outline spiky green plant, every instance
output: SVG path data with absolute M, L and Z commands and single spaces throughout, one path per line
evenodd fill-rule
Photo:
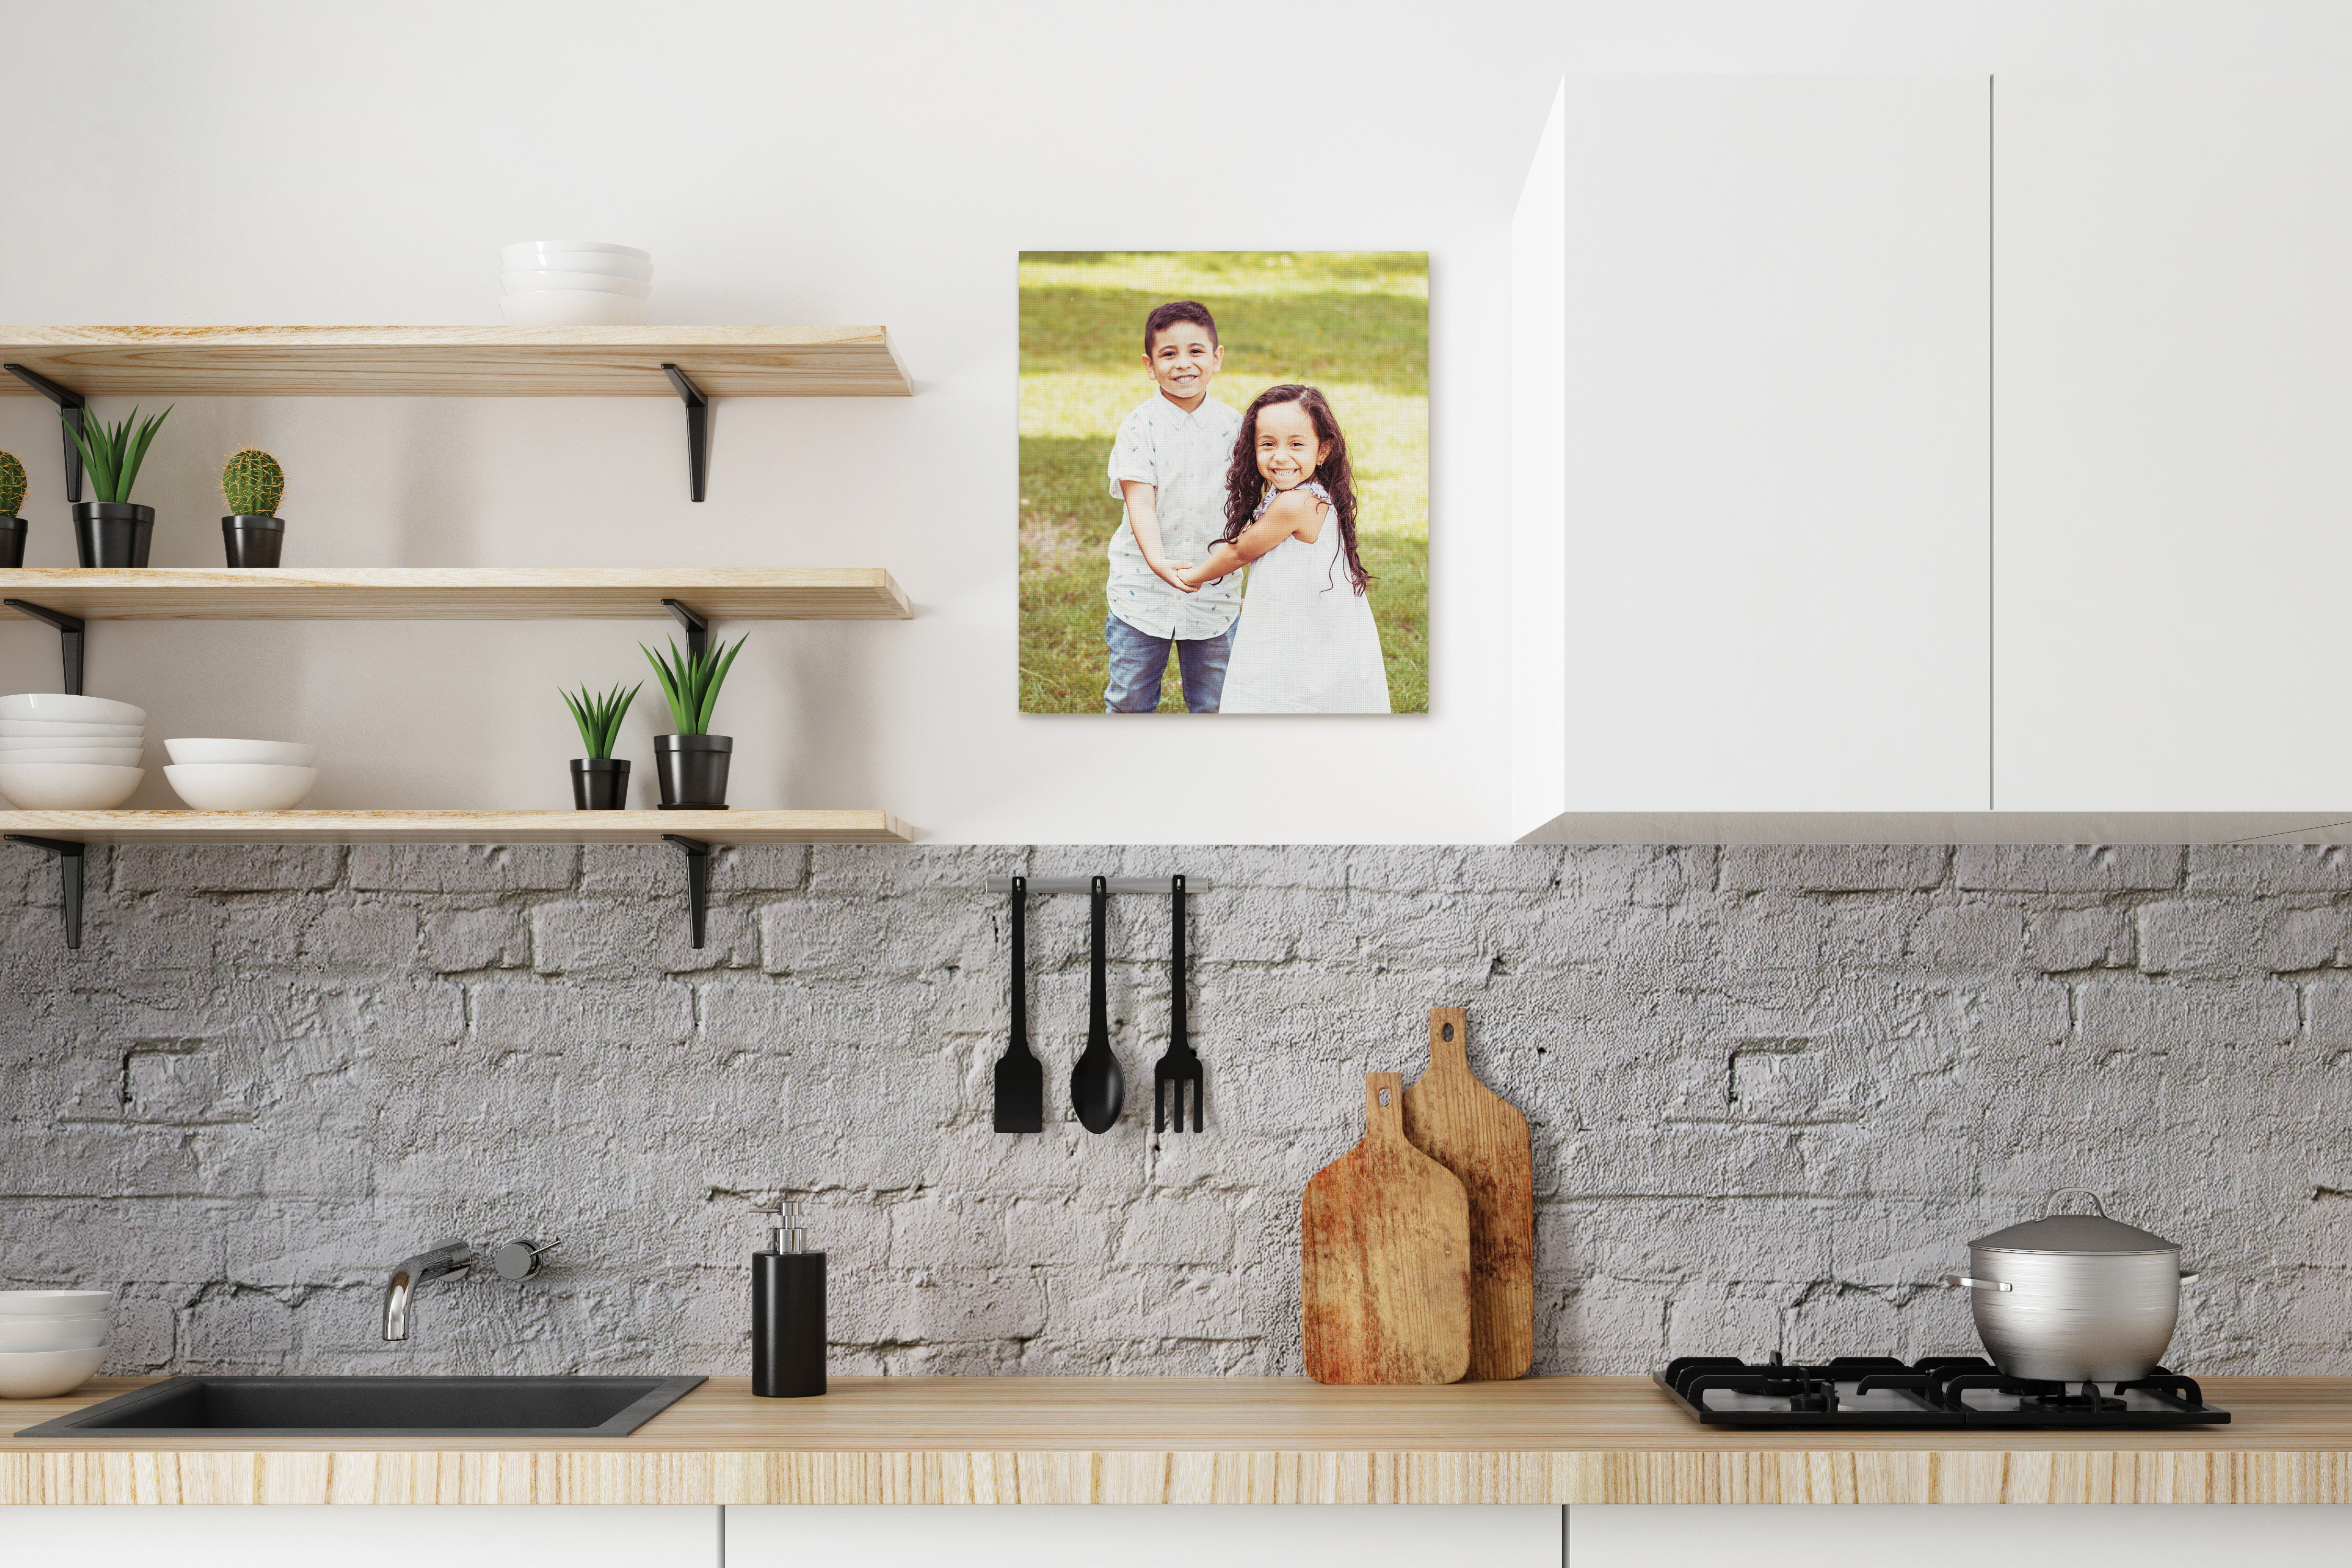
M 27 491 L 28 479 L 21 461 L 10 453 L 0 451 L 0 517 L 12 517 L 17 514 Z
M 561 692 L 572 715 L 590 760 L 608 760 L 612 755 L 623 721 L 642 685 L 641 681 L 624 693 L 616 683 L 610 692 L 598 696 L 583 686 L 576 695 L 568 691 Z
M 678 735 L 707 735 L 719 693 L 735 658 L 748 637 L 740 637 L 730 649 L 722 646 L 707 648 L 698 658 L 684 652 L 670 639 L 667 661 L 640 643 L 660 682 Z
M 249 516 L 273 516 L 282 497 L 285 480 L 281 468 L 268 453 L 254 448 L 244 448 L 231 457 L 223 469 L 221 489 L 232 513 Z
M 67 418 L 67 427 L 72 434 L 100 502 L 127 503 L 134 480 L 156 430 L 172 411 L 172 407 L 131 427 L 138 412 L 136 405 L 119 425 L 110 427 L 85 412 L 79 429 Z

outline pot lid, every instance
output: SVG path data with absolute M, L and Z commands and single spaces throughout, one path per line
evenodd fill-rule
M 2105 1216 L 2096 1195 L 2084 1189 L 2068 1189 L 2053 1194 L 2044 1201 L 2042 1217 L 2013 1225 L 1970 1242 L 1971 1247 L 2014 1251 L 2122 1254 L 2179 1251 L 2179 1246 L 2154 1234 Z M 2050 1208 L 2060 1199 L 2072 1195 L 2089 1197 L 2097 1214 L 2050 1214 Z

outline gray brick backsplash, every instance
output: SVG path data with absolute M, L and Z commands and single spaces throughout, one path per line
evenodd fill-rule
M 2188 1289 L 2171 1363 L 2197 1372 L 2343 1372 L 2352 1349 L 2352 858 L 2299 847 L 1045 847 L 744 848 L 713 865 L 709 946 L 687 946 L 682 859 L 660 847 L 181 847 L 94 851 L 86 946 L 62 949 L 51 868 L 0 859 L 0 1284 L 108 1286 L 120 1293 L 111 1370 L 743 1371 L 755 1205 L 795 1190 L 832 1261 L 834 1366 L 839 1373 L 1297 1373 L 1298 1189 L 1360 1134 L 1360 1072 L 1421 1068 L 1430 1005 L 1470 1008 L 1473 1062 L 1534 1124 L 1538 1198 L 1538 1372 L 1638 1373 L 1680 1352 L 1946 1352 L 1975 1350 L 1964 1300 L 1929 1282 L 1964 1263 L 1967 1239 L 2026 1215 L 2050 1186 L 2096 1187 L 2122 1215 L 2181 1241 L 2204 1279 Z M 1208 1133 L 1153 1139 L 1147 1092 L 1167 1023 L 1165 903 L 1125 895 L 1111 918 L 1110 1002 L 1130 1087 L 1127 1119 L 1098 1139 L 1068 1119 L 1066 1077 L 1085 1037 L 1086 900 L 1036 899 L 1030 923 L 1032 1036 L 1047 1064 L 1049 1130 L 1016 1140 L 989 1131 L 991 1070 L 1006 1026 L 1004 907 L 980 884 L 1015 868 L 1039 875 L 1192 873 L 1192 1036 L 1207 1064 Z M 383 1275 L 404 1254 L 453 1234 L 564 1241 L 540 1279 L 429 1287 L 404 1346 L 377 1337 Z

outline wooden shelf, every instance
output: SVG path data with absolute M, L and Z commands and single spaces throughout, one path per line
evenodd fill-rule
M 661 366 L 677 363 L 705 396 L 909 396 L 914 389 L 881 326 L 678 326 L 522 328 L 502 326 L 336 327 L 263 326 L 0 326 L 0 362 L 20 364 L 79 394 L 151 398 L 212 396 L 677 396 Z M 0 379 L 0 396 L 39 395 L 12 376 Z
M 878 568 L 567 568 L 134 569 L 0 569 L 0 598 L 20 599 L 88 620 L 474 620 L 667 619 L 661 600 L 676 598 L 709 619 L 905 619 L 912 616 L 908 598 L 887 572 Z
M 0 811 L 0 832 L 90 844 L 285 844 L 658 843 L 664 834 L 678 834 L 713 845 L 804 843 L 911 843 L 906 826 L 886 811 L 417 811 L 352 810 L 231 812 L 116 810 L 112 811 Z

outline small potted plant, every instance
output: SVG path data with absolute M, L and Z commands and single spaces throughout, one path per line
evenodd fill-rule
M 732 738 L 708 732 L 721 685 L 746 638 L 739 638 L 733 647 L 711 647 L 697 657 L 680 651 L 672 638 L 667 660 L 640 645 L 656 674 L 676 726 L 676 733 L 655 736 L 656 772 L 663 810 L 724 810 Z
M 128 498 L 152 439 L 172 408 L 133 426 L 137 406 L 119 425 L 110 427 L 85 413 L 79 427 L 67 421 L 98 500 L 72 503 L 79 561 L 82 567 L 144 567 L 148 562 L 154 515 L 152 508 L 130 502 Z
M 10 453 L 0 451 L 0 567 L 14 568 L 22 567 L 28 527 L 24 518 L 18 514 L 27 490 L 28 478 L 21 461 Z
M 282 520 L 274 515 L 284 489 L 284 476 L 278 464 L 268 453 L 247 447 L 234 454 L 224 468 L 220 487 L 232 513 L 221 520 L 228 567 L 273 568 L 279 566 L 284 527 Z
M 631 763 L 612 756 L 623 721 L 641 686 L 642 682 L 624 693 L 617 685 L 601 697 L 592 693 L 584 685 L 578 693 L 561 692 L 577 725 L 587 757 L 571 761 L 571 773 L 576 809 L 584 810 L 626 810 Z

